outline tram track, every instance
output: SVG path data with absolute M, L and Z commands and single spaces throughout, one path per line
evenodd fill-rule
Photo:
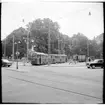
M 28 80 L 15 77 L 11 76 L 7 76 L 9 77 L 13 79 L 14 79 L 26 82 L 33 84 L 40 85 L 41 86 L 48 87 L 54 89 L 60 90 L 68 93 L 73 93 L 74 94 L 83 96 L 92 98 L 100 100 L 102 100 L 102 98 L 97 97 L 86 94 L 81 93 L 74 91 L 61 88 L 57 87 L 44 84 L 33 81 Z
M 33 81 L 35 77 L 36 78 L 41 80 L 45 80 L 56 83 L 59 84 L 57 83 L 62 83 L 66 85 L 66 84 L 69 85 L 70 85 L 70 83 L 63 81 L 64 82 L 54 79 L 47 79 L 45 75 L 45 78 L 42 76 L 38 77 L 37 75 L 36 77 L 37 73 L 36 75 L 29 75 L 29 71 L 28 73 L 24 72 L 26 73 L 20 72 L 18 71 L 18 75 L 19 74 L 21 74 L 21 76 L 27 76 L 29 78 L 31 78 L 31 80 L 29 79 L 30 80 L 24 79 L 27 77 L 23 78 L 21 78 L 10 76 L 8 77 L 12 78 L 23 81 L 30 83 L 31 83 L 43 86 L 55 89 L 61 90 L 66 92 L 73 93 L 79 95 L 85 96 L 93 98 L 102 100 L 102 98 L 93 96 L 94 95 L 90 95 L 80 91 L 80 92 L 77 91 L 76 93 L 75 89 L 73 90 L 70 89 L 69 91 L 69 89 L 61 88 L 54 86 L 52 86 L 48 84 L 46 86 L 46 84 L 35 81 Z M 51 70 L 51 72 L 50 71 L 49 71 L 47 75 L 49 75 L 51 73 L 52 75 L 52 77 L 56 74 L 57 77 L 59 73 L 53 72 L 53 75 Z M 43 74 L 43 72 L 46 74 L 46 72 L 42 71 L 44 72 L 39 71 L 41 70 L 38 71 L 37 69 L 37 71 L 35 69 L 34 73 L 35 74 L 35 72 L 37 72 L 40 74 Z M 63 73 L 61 73 L 60 76 L 63 76 L 61 74 Z M 8 70 L 8 71 L 10 70 L 6 69 L 4 70 Z M 15 71 L 13 72 L 17 72 L 17 71 Z M 72 78 L 71 76 L 70 78 Z M 95 80 L 94 82 L 96 82 Z
M 59 73 L 54 71 L 44 70 L 43 72 L 42 70 L 36 70 L 34 71 L 33 69 L 31 72 L 35 73 L 35 72 L 43 74 L 43 73 L 47 73 L 55 76 L 56 75 L 56 76 L 62 76 L 65 77 L 69 79 L 69 78 L 80 79 L 80 80 L 87 80 L 87 81 L 92 81 L 92 82 L 100 83 L 100 81 L 89 78 L 85 78 L 80 76 L 72 75 L 71 74 L 66 74 L 66 73 L 63 74 L 63 73 L 61 73 L 59 72 Z M 8 68 L 4 70 L 10 70 L 15 72 L 22 73 L 22 74 L 26 74 L 27 72 L 24 72 L 24 71 L 16 71 L 16 70 L 9 69 Z M 29 72 L 28 73 L 29 73 Z
M 101 82 L 90 78 L 86 78 L 82 77 L 69 74 L 63 73 L 62 73 L 58 72 L 60 73 L 53 71 L 46 70 L 42 71 L 43 70 L 39 71 L 41 70 L 36 70 L 32 72 L 37 72 L 44 73 L 42 72 L 46 73 L 45 72 L 49 73 L 53 73 L 55 75 L 59 76 L 59 75 L 64 77 L 71 78 L 77 78 L 75 79 L 79 78 L 78 79 L 90 81 L 99 83 Z

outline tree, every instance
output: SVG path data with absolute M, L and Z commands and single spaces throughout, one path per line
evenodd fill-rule
M 39 19 L 35 20 L 27 25 L 29 28 L 30 26 L 30 31 L 31 35 L 30 36 L 30 40 L 33 39 L 34 39 L 34 43 L 37 47 L 37 49 L 36 50 L 40 52 L 40 51 L 43 52 L 48 53 L 48 31 L 50 27 L 50 34 L 51 42 L 50 42 L 52 47 L 53 46 L 54 46 L 57 39 L 57 36 L 59 32 L 58 33 L 59 29 L 59 24 L 58 26 L 57 22 L 53 22 L 53 21 L 47 18 L 42 19 L 44 20 Z M 55 49 L 51 49 L 51 53 L 56 53 L 56 50 Z M 30 47 L 32 47 L 31 44 Z
M 87 55 L 87 43 L 89 43 L 89 54 L 90 56 L 94 56 L 98 58 L 102 55 L 103 51 L 103 41 L 99 41 L 102 43 L 97 43 L 97 41 L 95 40 L 89 40 L 86 36 L 81 33 L 74 34 L 72 37 L 70 37 L 67 35 L 63 34 L 60 32 L 59 31 L 60 27 L 57 22 L 53 22 L 51 19 L 47 18 L 41 19 L 40 18 L 33 21 L 34 22 L 30 22 L 27 24 L 27 28 L 25 29 L 21 27 L 15 30 L 10 34 L 2 41 L 2 54 L 4 54 L 5 41 L 6 39 L 6 55 L 8 56 L 12 55 L 13 43 L 13 34 L 14 36 L 15 42 L 21 41 L 21 43 L 19 45 L 18 49 L 20 53 L 19 57 L 21 58 L 22 57 L 27 54 L 27 34 L 29 37 L 29 49 L 31 49 L 34 44 L 35 46 L 35 51 L 40 52 L 48 53 L 48 31 L 50 28 L 50 36 L 51 40 L 50 41 L 50 45 L 51 49 L 50 49 L 52 54 L 64 54 L 64 53 L 69 57 L 76 54 L 80 54 Z M 15 45 L 15 54 L 16 52 L 16 47 Z M 98 39 L 102 39 L 102 35 L 101 38 L 99 37 Z M 34 42 L 31 41 L 34 40 Z M 16 58 L 16 55 L 15 56 Z

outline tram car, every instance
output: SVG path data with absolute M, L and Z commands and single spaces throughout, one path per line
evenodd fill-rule
M 44 65 L 48 64 L 49 61 L 51 63 L 49 64 L 61 63 L 65 63 L 67 60 L 67 55 L 61 54 L 49 54 L 49 55 L 44 53 L 32 51 L 32 53 L 31 51 L 29 57 L 32 65 Z
M 67 60 L 67 55 L 63 54 L 52 54 L 48 55 L 50 56 L 51 63 L 54 63 L 52 64 L 57 63 L 65 63 Z
M 86 60 L 86 55 L 73 55 L 73 59 L 79 62 L 85 62 Z
M 43 53 L 38 52 L 34 52 L 31 57 L 31 64 L 34 65 L 38 65 L 47 64 L 48 62 L 48 55 Z
M 86 55 L 78 55 L 78 61 L 81 62 L 85 62 L 86 60 Z

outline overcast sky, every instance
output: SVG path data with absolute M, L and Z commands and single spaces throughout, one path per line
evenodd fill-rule
M 67 35 L 71 37 L 73 34 L 77 34 L 78 32 L 82 33 L 90 39 L 93 39 L 93 37 L 98 35 L 104 32 L 103 23 L 103 4 L 101 3 L 92 3 L 74 2 L 50 2 L 40 1 L 37 1 L 33 2 L 3 2 L 2 5 L 2 16 L 1 21 L 2 19 L 1 35 L 1 39 L 3 39 L 13 31 L 13 30 L 18 28 L 22 26 L 24 27 L 27 23 L 39 18 L 43 19 L 44 18 L 49 18 L 53 21 L 55 22 L 56 20 L 60 26 L 60 32 Z M 25 23 L 23 25 L 22 20 L 23 18 L 25 21 Z M 91 15 L 89 15 L 89 12 L 91 12 Z

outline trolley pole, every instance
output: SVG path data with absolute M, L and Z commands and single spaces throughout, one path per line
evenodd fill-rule
M 47 24 L 49 24 L 48 31 L 48 65 L 50 65 L 50 23 Z

